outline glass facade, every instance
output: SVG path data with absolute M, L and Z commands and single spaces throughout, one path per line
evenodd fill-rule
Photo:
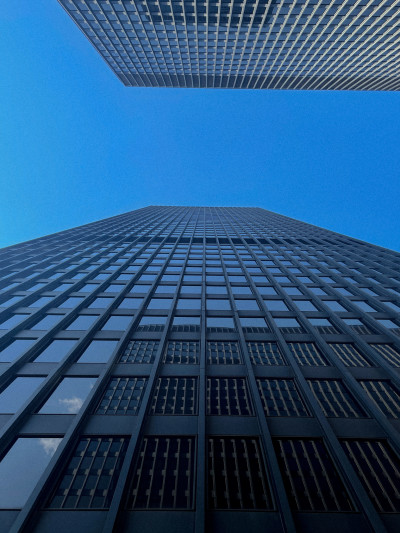
M 0 250 L 0 428 L 0 514 L 3 531 L 67 532 L 108 531 L 162 533 L 166 531 L 258 532 L 335 531 L 399 531 L 400 426 L 400 254 L 257 208 L 150 207 Z
M 340 90 L 399 90 L 399 0 L 343 0 L 339 1 L 315 0 L 192 0 L 59 0 L 60 3 L 125 86 L 275 89 Z

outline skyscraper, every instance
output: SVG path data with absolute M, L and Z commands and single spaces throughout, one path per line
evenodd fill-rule
M 400 0 L 218 0 L 58 0 L 125 86 L 243 88 L 263 89 L 400 90 L 399 66 Z
M 400 528 L 400 462 L 399 458 L 400 376 L 400 254 L 257 208 L 159 207 L 153 206 L 6 248 L 0 253 L 0 531 L 25 531 L 66 533 L 109 532 L 277 532 L 397 532 Z

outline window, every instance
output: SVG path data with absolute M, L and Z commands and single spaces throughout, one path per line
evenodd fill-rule
M 237 309 L 240 310 L 259 311 L 260 309 L 258 305 L 256 300 L 244 299 L 235 299 L 235 304 Z
M 308 412 L 293 379 L 258 379 L 257 382 L 266 417 L 267 416 L 283 416 L 304 417 L 309 416 Z
M 0 330 L 7 330 L 11 329 L 21 322 L 30 315 L 26 314 L 15 314 L 1 324 L 0 325 Z
M 129 315 L 112 315 L 103 326 L 101 329 L 103 331 L 125 331 L 129 326 L 132 321 L 133 317 Z
M 116 437 L 83 437 L 79 442 L 73 454 L 58 483 L 57 487 L 48 504 L 48 508 L 63 509 L 107 509 L 110 505 L 127 447 L 127 439 Z
M 400 395 L 397 389 L 389 381 L 375 380 L 363 380 L 359 382 L 363 388 L 371 399 L 388 418 L 400 418 Z
M 65 377 L 62 380 L 38 412 L 41 414 L 74 414 L 78 413 L 87 397 L 94 385 L 97 379 L 96 377 L 89 378 L 85 377 Z
M 77 297 L 69 297 L 71 298 L 67 298 L 62 304 L 58 305 L 58 308 L 62 308 L 71 309 L 75 307 L 80 304 L 83 300 L 85 298 Z
M 298 308 L 302 311 L 308 312 L 309 311 L 315 312 L 319 310 L 313 305 L 311 301 L 305 300 L 297 300 L 294 302 Z
M 226 310 L 230 311 L 231 309 L 230 301 L 227 299 L 207 299 L 206 304 L 208 310 Z
M 354 398 L 346 386 L 339 380 L 319 380 L 313 379 L 307 381 L 324 414 L 327 417 L 355 418 L 366 417 L 366 413 Z
M 139 285 L 135 285 L 130 289 L 130 293 L 137 293 L 142 294 L 146 293 L 150 290 L 151 286 L 152 285 L 141 284 L 137 284 Z
M 200 298 L 196 299 L 189 299 L 185 298 L 185 299 L 180 298 L 177 303 L 177 309 L 182 310 L 180 309 L 196 310 L 200 310 L 201 308 L 201 302 Z
M 95 340 L 90 343 L 77 362 L 80 363 L 107 363 L 111 355 L 118 343 L 118 341 L 110 340 Z
M 162 331 L 167 320 L 167 316 L 143 316 L 140 321 L 138 328 L 137 327 L 138 331 Z
M 113 298 L 105 297 L 100 297 L 102 298 L 97 298 L 87 307 L 92 308 L 102 309 L 106 308 L 110 306 L 114 300 Z
M 288 343 L 288 347 L 292 353 L 297 362 L 301 366 L 327 366 L 328 364 L 325 358 L 319 351 L 315 345 L 311 343 Z
M 283 300 L 265 300 L 264 298 L 264 303 L 266 307 L 269 311 L 289 311 L 288 307 L 287 306 L 284 302 Z
M 141 402 L 147 383 L 147 379 L 142 377 L 119 377 L 115 376 L 110 380 L 104 393 L 95 411 L 95 414 L 112 415 L 137 415 L 140 407 Z
M 252 293 L 251 289 L 249 287 L 245 286 L 232 286 L 231 289 L 233 294 L 236 295 L 251 295 Z
M 347 343 L 346 344 L 330 343 L 329 345 L 335 353 L 345 366 L 364 367 L 368 367 L 372 366 L 368 360 L 356 349 L 354 345 Z
M 177 316 L 179 317 L 174 317 L 172 325 L 172 331 L 187 331 L 185 332 L 194 331 L 198 331 L 200 328 L 200 316 Z
M 163 363 L 170 364 L 198 364 L 199 360 L 199 342 L 195 341 L 169 341 L 163 359 Z
M 130 309 L 135 310 L 139 308 L 142 303 L 144 299 L 142 298 L 128 298 L 130 297 L 123 299 L 119 306 L 118 305 L 118 309 Z
M 296 333 L 303 332 L 303 330 L 296 318 L 273 318 L 274 321 L 277 327 L 281 329 L 283 333 Z
M 94 323 L 98 318 L 98 315 L 79 315 L 66 329 L 66 330 L 70 330 L 83 331 L 88 330 Z
M 181 294 L 201 294 L 202 290 L 202 287 L 199 285 L 192 285 L 194 286 L 187 285 L 183 285 L 180 290 Z M 159 290 L 161 287 L 158 287 L 158 288 L 156 292 L 159 292 Z M 173 291 L 170 292 L 175 292 L 175 287 Z M 160 292 L 164 292 L 165 291 L 160 291 Z
M 189 378 L 183 377 L 164 377 L 158 378 L 155 389 L 150 414 L 175 415 L 193 415 L 197 414 L 197 378 L 193 377 Z
M 378 512 L 387 513 L 396 513 L 400 512 L 400 501 L 398 495 L 398 480 L 400 477 L 400 461 L 398 457 L 385 441 L 377 440 L 342 440 L 341 443 L 347 456 L 358 475 L 360 480 Z
M 1 460 L 0 465 L 0 508 L 7 509 L 18 509 L 24 506 L 55 452 L 62 439 L 60 438 L 45 436 L 47 437 L 24 438 L 18 438 Z
M 21 296 L 14 296 L 1 303 L 0 306 L 2 308 L 6 308 L 20 301 L 23 297 Z
M 225 286 L 211 285 L 207 285 L 206 288 L 206 293 L 209 294 L 227 294 L 227 290 Z
M 282 287 L 282 289 L 286 294 L 291 295 L 302 295 L 301 291 L 295 287 Z
M 257 437 L 213 437 L 208 439 L 208 509 L 240 509 L 244 510 L 265 509 L 273 509 L 272 499 L 265 468 Z
M 138 364 L 147 363 L 153 363 L 159 346 L 159 341 L 144 340 L 138 341 L 131 340 L 128 345 L 124 352 L 120 358 L 119 363 L 134 363 Z
M 338 333 L 338 331 L 334 325 L 330 322 L 330 320 L 323 318 L 308 318 L 309 321 L 312 326 L 318 329 L 319 332 L 325 334 L 333 334 Z
M 195 439 L 191 437 L 164 437 L 150 436 L 143 439 L 133 480 L 129 493 L 128 509 L 193 509 L 194 502 L 195 462 L 196 458 L 195 449 Z
M 66 355 L 75 345 L 77 342 L 76 338 L 73 340 L 59 339 L 53 341 L 35 358 L 34 362 L 60 362 Z
M 242 362 L 241 356 L 239 351 L 239 347 L 237 342 L 226 342 L 216 341 L 218 342 L 208 341 L 207 344 L 207 360 L 208 364 L 222 364 L 226 365 L 235 364 L 241 364 Z
M 41 297 L 30 304 L 28 307 L 33 308 L 39 308 L 53 300 L 53 297 Z
M 245 331 L 250 332 L 267 331 L 268 327 L 266 322 L 264 318 L 250 317 L 240 317 L 240 322 L 242 327 Z
M 381 357 L 392 366 L 396 367 L 400 367 L 400 352 L 390 344 L 371 344 L 370 346 L 378 353 L 380 357 Z
M 35 343 L 35 339 L 19 339 L 15 340 L 0 352 L 0 362 L 12 362 L 20 356 L 25 352 Z
M 86 284 L 79 289 L 78 292 L 87 292 L 89 293 L 95 290 L 98 286 L 97 284 L 92 284 L 88 283 L 90 284 Z
M 170 309 L 172 302 L 172 298 L 152 298 L 147 307 L 147 309 Z
M 252 405 L 247 385 L 245 378 L 207 378 L 207 415 L 244 416 L 253 415 Z
M 296 511 L 341 512 L 352 511 L 353 507 L 349 497 L 332 461 L 322 441 L 318 439 L 288 439 L 275 439 L 275 448 L 287 495 L 291 508 Z
M 251 361 L 253 365 L 265 365 L 269 366 L 280 365 L 285 365 L 287 364 L 276 343 L 268 342 L 248 342 L 247 345 L 249 352 Z
M 24 404 L 36 391 L 44 380 L 46 377 L 17 377 L 5 388 L 4 388 L 0 394 L 0 413 L 8 413 L 12 414 L 17 412 Z
M 234 329 L 234 323 L 233 318 L 227 317 L 207 317 L 206 321 L 207 323 L 207 328 L 213 328 L 226 330 L 227 329 Z
M 376 312 L 376 310 L 364 301 L 354 301 L 353 299 L 352 303 L 362 310 L 362 311 L 370 313 L 371 312 Z

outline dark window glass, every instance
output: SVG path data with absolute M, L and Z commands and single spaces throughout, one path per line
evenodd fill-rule
M 366 414 L 345 385 L 339 380 L 331 380 L 313 379 L 307 381 L 322 410 L 327 417 L 346 418 L 355 418 L 366 417 Z
M 252 405 L 247 384 L 245 378 L 207 378 L 207 415 L 248 416 L 253 414 Z
M 309 415 L 305 405 L 295 384 L 294 380 L 286 379 L 258 379 L 257 381 L 260 394 L 266 416 L 283 416 L 304 417 Z
M 199 343 L 196 341 L 169 341 L 163 359 L 163 363 L 172 364 L 198 364 L 199 354 Z
M 354 345 L 348 343 L 344 344 L 334 343 L 330 343 L 329 345 L 335 353 L 345 366 L 349 366 L 368 367 L 372 366 L 368 360 L 356 349 Z
M 247 345 L 249 352 L 251 361 L 253 365 L 285 365 L 287 364 L 276 343 L 266 342 L 248 342 Z
M 113 377 L 109 382 L 105 391 L 99 403 L 95 412 L 96 414 L 113 415 L 137 415 L 139 410 L 142 398 L 146 387 L 147 379 L 140 377 Z
M 299 365 L 304 366 L 327 366 L 328 364 L 325 358 L 319 351 L 315 345 L 311 343 L 288 343 L 289 348 L 296 360 Z
M 194 505 L 195 458 L 195 439 L 191 437 L 155 437 L 151 436 L 143 439 L 133 480 L 129 493 L 128 509 L 193 509 Z
M 125 454 L 127 445 L 127 439 L 115 437 L 87 437 L 81 438 L 58 483 L 57 487 L 48 504 L 48 508 L 65 509 L 104 509 L 109 507 Z
M 157 341 L 145 340 L 135 341 L 131 340 L 123 353 L 120 358 L 119 363 L 134 363 L 138 364 L 145 363 L 153 363 L 159 346 L 159 342 Z
M 276 453 L 291 508 L 296 511 L 340 512 L 351 511 L 353 507 L 349 497 L 333 463 L 322 441 L 315 439 L 275 439 L 275 445 Z
M 207 360 L 208 364 L 242 364 L 242 359 L 239 351 L 239 347 L 237 342 L 231 342 L 227 341 L 225 342 L 217 341 L 219 342 L 208 341 L 207 344 Z
M 213 509 L 240 509 L 244 510 L 265 509 L 272 509 L 272 500 L 258 438 L 254 437 L 214 437 L 208 439 L 208 508 Z
M 400 395 L 397 389 L 389 381 L 375 380 L 363 380 L 359 382 L 368 395 L 376 404 L 381 411 L 389 418 L 400 418 Z
M 171 377 L 158 378 L 155 389 L 151 409 L 151 414 L 176 415 L 193 415 L 197 414 L 197 378 Z
M 393 451 L 385 441 L 375 440 L 342 440 L 341 443 L 353 467 L 359 476 L 360 480 L 378 512 L 387 513 L 400 513 L 400 501 L 398 495 L 398 490 L 400 475 L 400 462 L 399 458 Z
M 400 367 L 400 352 L 390 344 L 371 344 L 370 346 L 386 361 L 392 366 L 396 367 Z

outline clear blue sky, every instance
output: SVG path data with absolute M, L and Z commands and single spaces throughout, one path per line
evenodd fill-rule
M 153 89 L 136 89 L 124 87 L 55 0 L 17 0 L 4 2 L 0 11 L 1 46 L 0 111 L 0 220 L 1 226 L 0 247 L 111 216 L 148 205 L 223 205 L 258 206 L 390 248 L 400 250 L 399 208 L 400 190 L 400 94 L 392 93 Z

